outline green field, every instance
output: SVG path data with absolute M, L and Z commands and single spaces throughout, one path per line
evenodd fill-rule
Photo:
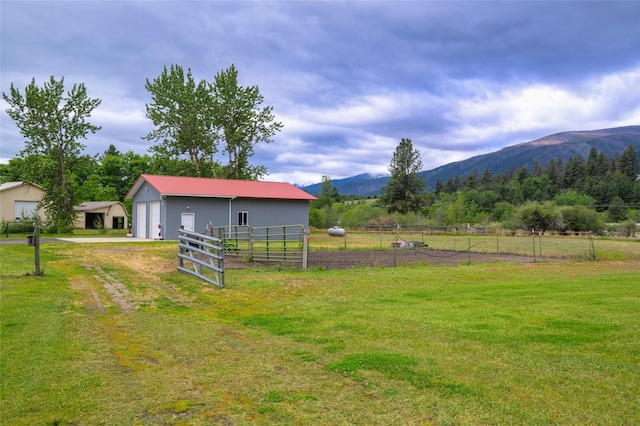
M 612 260 L 429 267 L 424 265 L 389 269 L 315 270 L 304 271 L 279 267 L 227 270 L 224 289 L 214 288 L 175 270 L 177 249 L 175 242 L 116 244 L 47 243 L 42 246 L 44 277 L 24 275 L 33 271 L 33 248 L 20 245 L 0 245 L 1 389 L 0 423 L 9 425 L 178 424 L 188 425 L 303 424 L 505 424 L 637 424 L 640 414 L 640 261 L 634 256 L 639 244 L 627 243 Z M 321 244 L 322 235 L 312 235 L 311 247 Z

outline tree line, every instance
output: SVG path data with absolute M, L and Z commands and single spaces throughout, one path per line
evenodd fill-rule
M 75 84 L 65 93 L 64 77 L 58 80 L 53 76 L 41 86 L 33 79 L 22 91 L 12 83 L 8 93 L 2 94 L 9 107 L 6 111 L 13 120 L 24 139 L 25 148 L 5 165 L 0 165 L 0 182 L 17 181 L 37 183 L 46 190 L 41 204 L 47 215 L 46 225 L 51 231 L 64 232 L 71 229 L 75 216 L 73 207 L 85 201 L 123 200 L 126 193 L 140 173 L 256 180 L 267 174 L 267 166 L 250 163 L 257 143 L 270 143 L 283 126 L 275 118 L 272 107 L 262 105 L 264 100 L 257 86 L 244 87 L 238 84 L 238 72 L 234 65 L 217 73 L 212 81 L 195 80 L 190 69 L 184 70 L 179 64 L 164 68 L 157 78 L 145 82 L 152 101 L 146 104 L 146 117 L 153 122 L 153 130 L 140 138 L 153 142 L 148 154 L 140 155 L 133 152 L 120 153 L 113 144 L 102 154 L 91 156 L 84 154 L 86 147 L 81 141 L 102 128 L 90 123 L 91 113 L 101 104 L 101 100 L 89 97 L 84 83 Z
M 368 225 L 495 226 L 514 229 L 534 230 L 538 232 L 555 231 L 588 231 L 599 233 L 605 230 L 607 223 L 617 223 L 616 229 L 623 234 L 632 235 L 635 230 L 635 223 L 640 221 L 640 187 L 638 157 L 634 146 L 630 145 L 621 153 L 615 153 L 611 156 L 592 147 L 587 159 L 579 155 L 572 156 L 564 163 L 560 157 L 543 166 L 536 161 L 531 169 L 523 167 L 500 173 L 493 173 L 487 168 L 480 173 L 477 169 L 464 176 L 454 176 L 444 181 L 437 180 L 431 189 L 418 175 L 421 165 L 419 150 L 414 149 L 410 139 L 402 139 L 395 151 L 388 169 L 391 175 L 380 196 L 374 199 L 347 200 L 337 192 L 329 177 L 325 176 L 321 185 L 321 193 L 311 207 L 310 222 L 313 226 L 326 227 L 338 224 L 346 227 L 357 228 Z

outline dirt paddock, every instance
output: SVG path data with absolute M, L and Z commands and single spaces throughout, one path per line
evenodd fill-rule
M 356 267 L 390 267 L 424 263 L 430 265 L 456 265 L 471 262 L 471 264 L 478 263 L 504 262 L 515 263 L 534 263 L 533 257 L 505 254 L 472 253 L 457 251 L 417 250 L 402 248 L 395 250 L 330 250 L 310 251 L 308 255 L 308 268 L 345 269 Z M 232 256 L 226 256 L 225 261 L 225 267 L 231 269 L 249 267 L 256 263 L 248 263 Z

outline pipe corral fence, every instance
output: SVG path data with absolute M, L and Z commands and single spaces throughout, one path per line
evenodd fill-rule
M 308 249 L 308 232 L 303 225 L 281 225 L 260 227 L 248 226 L 235 226 L 209 227 L 209 234 L 220 237 L 224 242 L 225 254 L 229 256 L 238 256 L 250 261 L 286 264 L 293 266 L 300 266 L 304 269 L 307 269 Z
M 178 269 L 182 271 L 196 276 L 219 287 L 224 287 L 224 256 L 234 256 L 241 257 L 248 261 L 259 262 L 269 262 L 294 266 L 300 265 L 303 269 L 307 269 L 308 249 L 308 232 L 303 225 L 288 225 L 261 227 L 243 226 L 225 226 L 215 227 L 209 224 L 205 235 L 180 229 L 179 238 Z

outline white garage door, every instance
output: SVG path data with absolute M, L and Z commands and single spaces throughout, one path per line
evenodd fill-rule
M 147 224 L 146 213 L 146 202 L 138 202 L 136 208 L 136 237 L 139 238 L 146 239 L 147 235 L 146 233 L 147 229 L 146 224 Z
M 37 212 L 37 208 L 38 202 L 34 201 L 15 201 L 14 208 L 14 216 L 17 220 L 23 217 L 30 217 Z
M 159 227 L 160 223 L 160 201 L 153 201 L 149 203 L 150 215 L 149 232 L 149 236 L 153 238 L 158 240 L 162 239 L 162 231 Z

